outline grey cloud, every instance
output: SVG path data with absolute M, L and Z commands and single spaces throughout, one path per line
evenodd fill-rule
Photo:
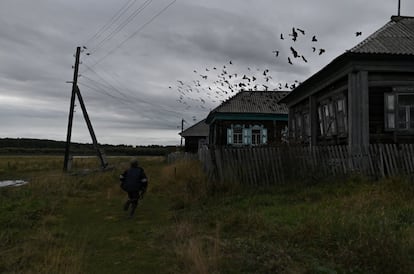
M 110 52 L 170 1 L 166 0 L 156 1 L 130 24 L 90 56 L 83 52 L 81 69 L 80 88 L 99 141 L 104 143 L 155 144 L 179 144 L 178 126 L 182 117 L 191 123 L 193 115 L 200 121 L 208 114 L 209 109 L 215 107 L 224 97 L 200 107 L 199 97 L 204 95 L 196 92 L 190 95 L 189 103 L 191 108 L 178 103 L 177 79 L 191 84 L 193 80 L 200 80 L 199 75 L 192 72 L 215 66 L 220 66 L 233 59 L 234 64 L 229 70 L 240 73 L 247 73 L 247 67 L 262 70 L 268 67 L 275 83 L 279 81 L 303 80 L 361 40 L 353 35 L 356 30 L 362 30 L 364 36 L 385 24 L 396 11 L 395 1 L 361 0 L 337 1 L 327 0 L 253 1 L 225 0 L 198 1 L 188 0 L 178 1 L 167 11 L 112 53 Z M 0 136 L 65 139 L 71 86 L 64 82 L 72 80 L 75 46 L 95 46 L 97 41 L 89 40 L 114 14 L 125 2 L 105 0 L 40 0 L 36 1 L 18 0 L 1 0 L 0 5 L 0 96 L 13 96 L 19 99 L 7 106 L 0 103 Z M 279 39 L 280 33 L 288 34 L 292 27 L 301 27 L 321 38 L 317 46 L 327 48 L 326 54 L 319 56 L 312 55 L 309 40 L 298 41 L 293 45 L 310 59 L 308 64 L 297 62 L 291 66 L 286 63 L 292 41 Z M 91 141 L 80 109 L 77 105 L 73 135 L 74 141 Z M 403 15 L 414 14 L 414 2 L 403 1 Z M 280 58 L 276 59 L 271 53 L 276 49 L 280 51 Z M 215 75 L 211 73 L 204 85 L 208 86 Z M 111 53 L 97 65 L 92 64 Z M 92 66 L 93 71 L 87 70 L 87 66 Z M 91 85 L 92 89 L 81 84 Z M 94 83 L 84 77 L 90 77 Z

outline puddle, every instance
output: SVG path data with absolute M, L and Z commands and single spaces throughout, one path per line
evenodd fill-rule
M 16 187 L 21 186 L 27 184 L 28 184 L 28 182 L 23 180 L 8 180 L 4 181 L 0 181 L 0 187 L 14 186 Z

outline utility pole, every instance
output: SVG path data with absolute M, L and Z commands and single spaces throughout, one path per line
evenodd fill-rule
M 81 94 L 77 83 L 79 67 L 79 63 L 81 48 L 77 47 L 76 53 L 76 57 L 74 69 L 74 73 L 72 85 L 72 92 L 70 105 L 69 116 L 66 145 L 65 152 L 64 165 L 63 170 L 67 172 L 69 168 L 70 154 L 70 149 L 72 126 L 75 101 L 75 97 L 77 96 L 82 109 L 83 115 L 93 142 L 93 145 L 97 153 L 97 155 L 100 160 L 102 169 L 105 169 L 108 165 L 106 158 L 100 149 L 99 150 L 97 139 L 95 134 L 90 120 Z
M 398 16 L 400 16 L 401 4 L 401 0 L 398 0 Z
M 76 91 L 77 87 L 77 83 L 79 67 L 79 63 L 81 48 L 77 46 L 75 60 L 74 73 L 72 85 L 72 91 L 70 105 L 69 116 L 68 121 L 67 136 L 65 150 L 64 165 L 63 169 L 64 171 L 68 171 L 69 159 L 70 147 L 71 137 L 73 118 Z
M 183 133 L 184 125 L 185 120 L 182 118 L 181 125 L 181 134 Z M 181 137 L 181 145 L 180 145 L 182 148 L 183 144 L 183 139 L 182 134 Z
M 85 120 L 93 142 L 93 145 L 97 153 L 98 158 L 100 159 L 101 165 L 103 169 L 107 167 L 108 164 L 103 154 L 99 148 L 96 136 L 93 129 L 92 124 L 89 118 L 84 102 L 79 89 L 77 85 L 76 88 L 76 94 L 78 98 L 83 114 Z

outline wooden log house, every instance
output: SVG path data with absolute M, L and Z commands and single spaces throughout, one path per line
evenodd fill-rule
M 280 101 L 289 106 L 289 134 L 292 142 L 314 145 L 329 145 L 342 144 L 359 147 L 377 143 L 392 143 L 397 144 L 414 143 L 414 17 L 398 16 L 392 16 L 390 21 L 363 41 L 337 58 L 305 81 Z
M 211 111 L 205 121 L 209 126 L 209 145 L 241 147 L 242 146 L 254 146 L 274 144 L 281 144 L 283 137 L 283 130 L 287 132 L 288 116 L 288 110 L 286 104 L 279 104 L 280 99 L 289 93 L 285 91 L 241 91 Z
M 185 139 L 185 152 L 187 152 L 196 153 L 201 146 L 205 144 L 208 144 L 209 128 L 204 119 L 181 132 L 182 133 L 178 133 Z

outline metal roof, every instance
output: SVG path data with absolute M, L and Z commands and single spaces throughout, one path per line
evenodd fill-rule
M 239 93 L 223 102 L 223 103 L 216 108 L 210 112 L 209 116 L 214 113 L 244 113 L 267 114 L 288 114 L 288 107 L 284 104 L 279 104 L 279 100 L 286 96 L 290 91 L 240 91 Z
M 390 21 L 357 45 L 336 58 L 319 71 L 307 79 L 280 102 L 291 104 L 295 98 L 298 98 L 302 95 L 307 93 L 310 86 L 317 81 L 326 78 L 335 67 L 342 67 L 351 60 L 358 60 L 363 57 L 372 57 L 376 58 L 377 56 L 393 58 L 403 58 L 407 57 L 412 58 L 414 57 L 414 17 L 400 16 L 392 16 Z
M 414 55 L 414 17 L 392 16 L 389 22 L 350 50 L 348 52 L 355 53 L 380 54 Z
M 206 121 L 205 119 L 201 121 L 184 130 L 184 131 L 178 134 L 182 136 L 183 137 L 201 137 L 206 136 L 206 138 L 209 134 L 209 127 L 206 123 Z

